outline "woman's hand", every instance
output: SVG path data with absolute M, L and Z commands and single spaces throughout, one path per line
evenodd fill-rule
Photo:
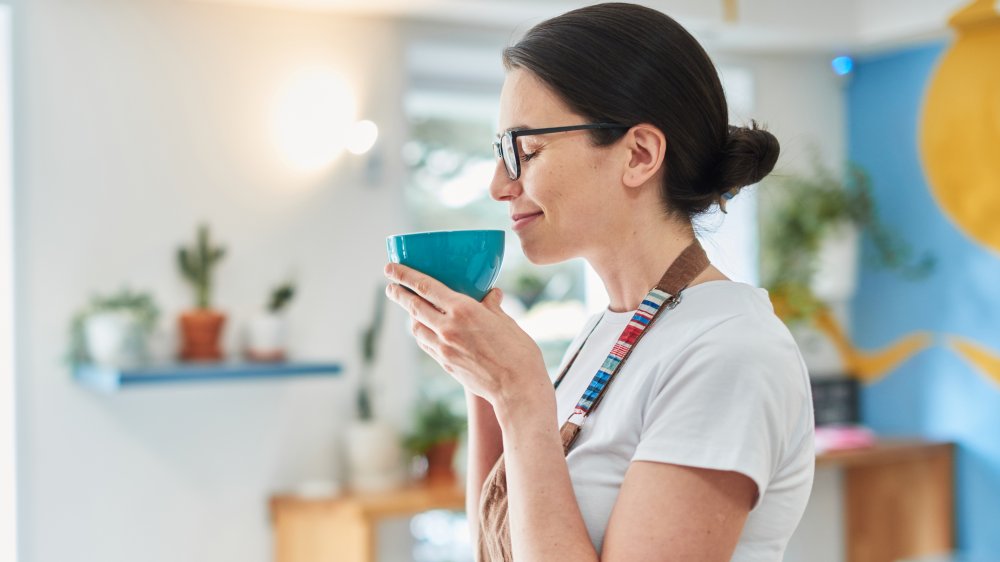
M 463 294 L 453 291 L 435 279 L 403 265 L 391 263 L 385 267 L 385 275 L 392 283 L 386 287 L 386 295 L 410 314 L 413 334 L 419 346 L 469 391 L 484 398 L 496 407 L 506 404 L 527 402 L 534 398 L 541 398 L 539 392 L 548 392 L 547 400 L 554 401 L 554 391 L 549 380 L 540 349 L 531 338 L 501 308 L 502 292 L 494 288 L 481 303 Z

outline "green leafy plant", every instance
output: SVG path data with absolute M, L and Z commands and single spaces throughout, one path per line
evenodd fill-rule
M 198 227 L 197 239 L 194 247 L 188 248 L 182 247 L 178 249 L 177 258 L 182 275 L 194 288 L 196 295 L 196 307 L 200 309 L 211 309 L 211 293 L 213 286 L 213 271 L 227 251 L 224 247 L 215 247 L 211 244 L 208 226 L 203 224 Z
M 66 358 L 67 362 L 74 365 L 86 363 L 91 360 L 86 345 L 85 325 L 88 318 L 98 313 L 117 312 L 127 313 L 133 315 L 142 334 L 148 337 L 154 329 L 160 313 L 159 308 L 149 293 L 134 291 L 124 288 L 108 296 L 93 295 L 87 305 L 73 315 L 70 324 L 70 348 Z
M 529 309 L 538 302 L 544 291 L 548 283 L 547 279 L 531 271 L 524 271 L 515 277 L 514 286 L 515 296 L 524 304 L 525 309 Z
M 361 335 L 362 368 L 360 376 L 357 400 L 358 415 L 361 420 L 368 421 L 373 418 L 370 383 L 371 373 L 377 354 L 379 340 L 382 328 L 386 298 L 380 286 L 375 295 L 375 302 L 374 313 L 371 323 L 363 331 Z
M 285 309 L 293 298 L 295 294 L 296 288 L 294 282 L 289 280 L 276 287 L 272 290 L 268 306 L 269 313 L 278 313 Z
M 436 444 L 458 440 L 466 429 L 467 421 L 464 416 L 456 413 L 447 400 L 439 398 L 437 399 L 426 399 L 418 406 L 414 429 L 404 439 L 404 447 L 414 454 L 423 455 Z
M 779 201 L 762 225 L 762 274 L 764 287 L 782 302 L 782 318 L 789 322 L 810 321 L 824 305 L 812 292 L 811 283 L 818 265 L 818 254 L 823 240 L 838 227 L 847 224 L 853 225 L 868 235 L 874 249 L 873 265 L 896 271 L 909 278 L 918 278 L 925 275 L 933 268 L 934 260 L 928 255 L 916 260 L 908 244 L 888 229 L 880 222 L 873 197 L 870 178 L 860 166 L 850 164 L 843 180 L 820 164 L 817 157 L 813 173 L 782 178 L 773 187 L 779 191 Z

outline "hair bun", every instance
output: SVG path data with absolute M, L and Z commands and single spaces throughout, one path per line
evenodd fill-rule
M 780 152 L 780 145 L 775 136 L 758 125 L 756 121 L 751 121 L 749 128 L 729 125 L 729 131 L 717 173 L 715 187 L 720 195 L 737 191 L 741 188 L 758 182 L 770 173 L 774 167 Z

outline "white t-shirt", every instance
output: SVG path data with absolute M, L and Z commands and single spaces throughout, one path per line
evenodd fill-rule
M 806 368 L 791 334 L 774 314 L 765 290 L 730 281 L 711 281 L 686 289 L 677 308 L 662 312 L 630 354 L 596 409 L 588 416 L 567 458 L 571 479 L 591 540 L 600 553 L 607 524 L 629 464 L 636 459 L 744 473 L 756 483 L 759 496 L 744 525 L 732 562 L 780 562 L 789 539 L 800 520 L 811 491 L 815 461 L 813 444 L 814 424 L 810 385 Z M 608 311 L 591 319 L 569 348 L 555 377 L 594 326 L 599 322 L 556 392 L 560 425 L 566 420 L 633 314 Z

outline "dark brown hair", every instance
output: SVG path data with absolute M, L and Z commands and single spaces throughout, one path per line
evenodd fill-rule
M 607 3 L 577 9 L 535 25 L 520 41 L 504 50 L 503 61 L 506 69 L 523 68 L 533 73 L 555 91 L 572 110 L 590 120 L 630 125 L 649 123 L 662 130 L 667 139 L 663 198 L 668 210 L 690 218 L 709 209 L 725 193 L 757 182 L 772 171 L 780 150 L 777 139 L 752 121 L 749 127 L 729 126 L 725 95 L 715 67 L 701 45 L 675 20 L 656 10 L 628 3 Z M 623 130 L 592 130 L 592 140 L 599 146 L 609 145 L 624 136 Z

